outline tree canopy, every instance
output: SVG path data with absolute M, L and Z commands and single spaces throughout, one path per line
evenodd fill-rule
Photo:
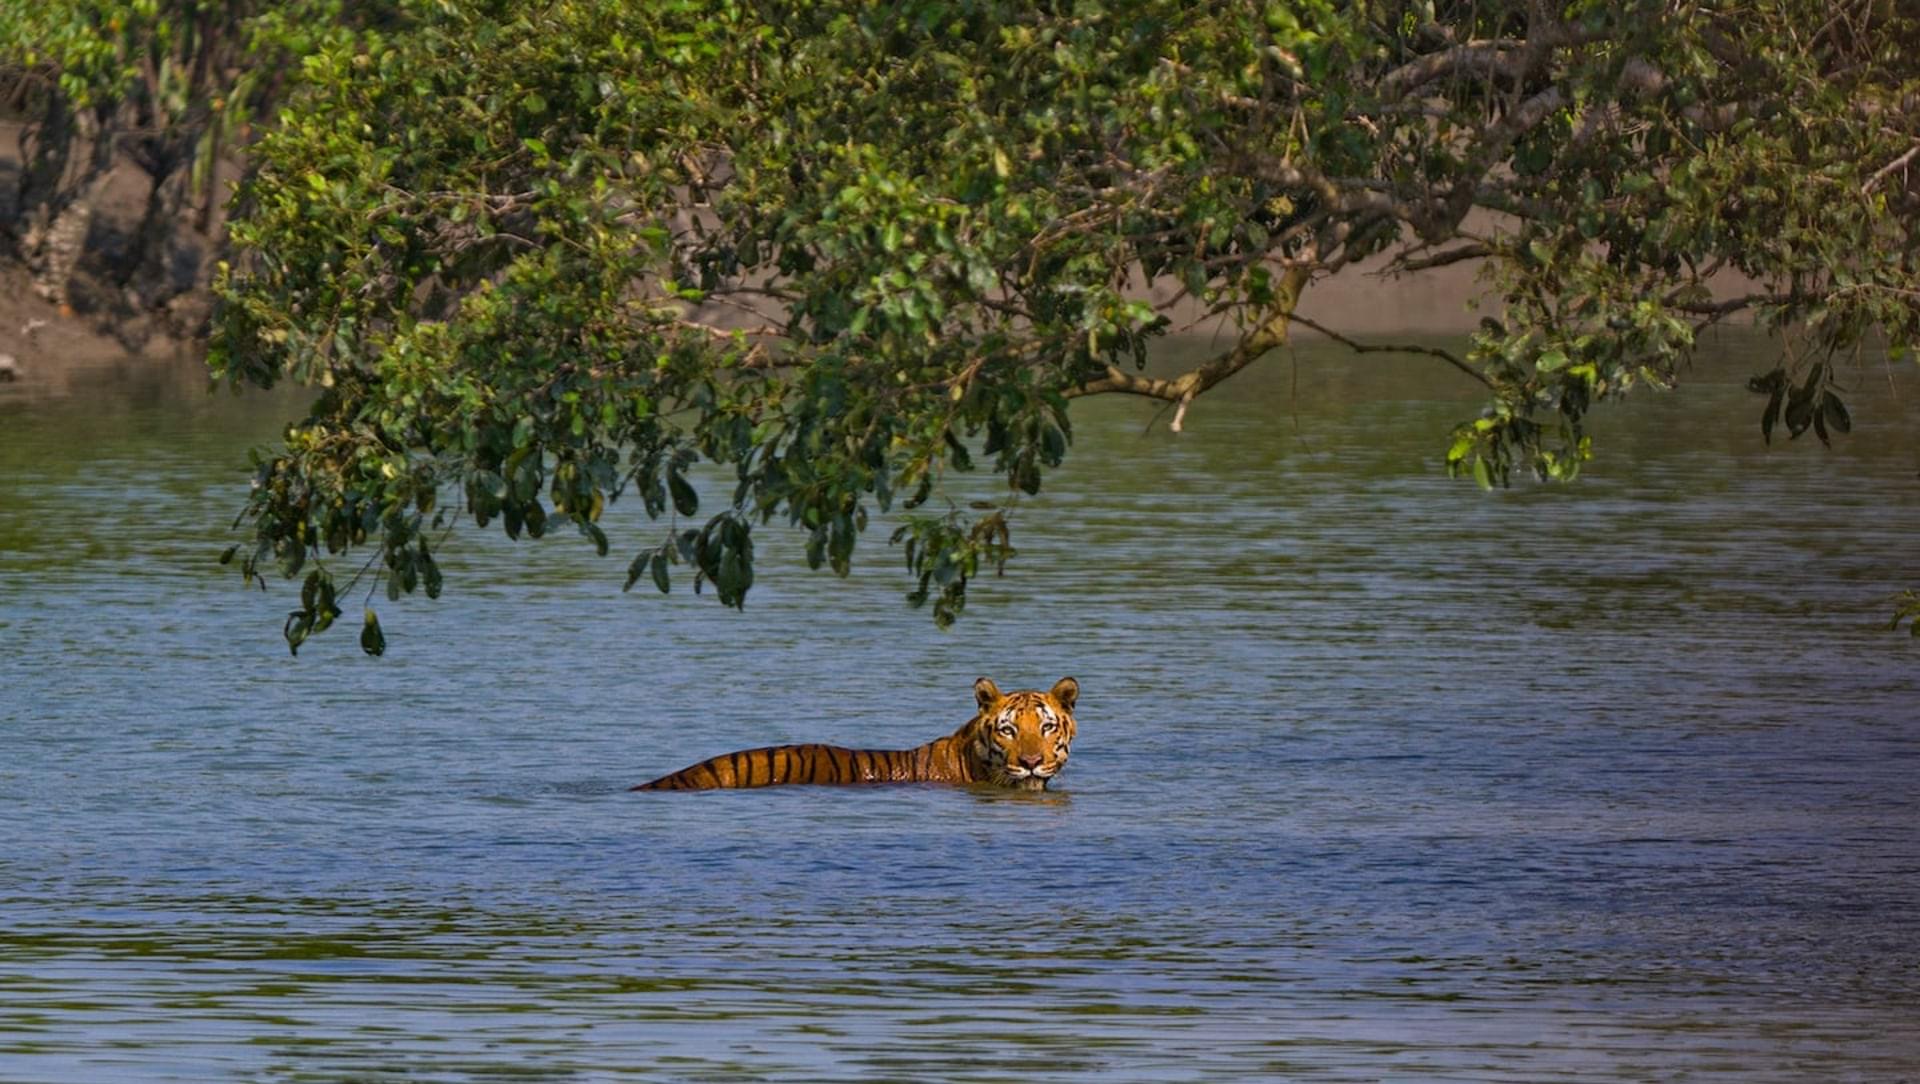
M 384 579 L 389 597 L 443 587 L 433 552 L 458 521 L 536 537 L 562 527 L 631 556 L 626 586 L 685 578 L 739 607 L 753 584 L 755 529 L 782 520 L 805 532 L 807 562 L 845 574 L 871 514 L 893 513 L 918 603 L 944 625 L 961 612 L 970 580 L 1009 559 L 1016 507 L 1069 452 L 1073 400 L 1102 393 L 1164 400 L 1178 429 L 1194 402 L 1310 325 L 1294 308 L 1303 291 L 1372 257 L 1403 275 L 1467 260 L 1481 264 L 1494 308 L 1462 349 L 1421 348 L 1484 394 L 1484 408 L 1435 443 L 1452 471 L 1498 487 L 1519 474 L 1569 480 L 1593 453 L 1583 422 L 1595 404 L 1673 382 L 1704 327 L 1742 314 L 1783 331 L 1779 366 L 1756 377 L 1763 435 L 1846 432 L 1836 364 L 1865 349 L 1909 356 L 1920 334 L 1920 14 L 1895 0 L 1387 2 L 793 2 L 781 4 L 564 0 L 539 4 L 404 2 L 360 28 L 313 36 L 232 208 L 233 259 L 219 271 L 211 365 L 227 381 L 267 386 L 287 376 L 325 389 L 282 446 L 260 457 L 238 558 L 246 577 L 303 577 L 302 605 L 285 626 L 293 648 L 339 616 L 335 564 L 347 560 Z M 1191 311 L 1234 329 L 1223 349 L 1180 373 L 1146 365 L 1155 343 Z M 610 539 L 601 510 L 626 495 L 663 523 L 652 539 Z M 1005 477 L 1004 498 L 983 508 L 949 497 L 949 473 L 979 468 Z M 732 493 L 704 508 L 687 473 L 702 459 L 731 473 Z M 377 654 L 385 640 L 370 610 L 361 643 Z

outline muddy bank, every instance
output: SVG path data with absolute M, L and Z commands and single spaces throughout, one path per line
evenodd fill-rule
M 62 313 L 57 305 L 38 296 L 33 290 L 28 272 L 18 265 L 0 266 L 0 352 L 15 357 L 18 378 L 71 366 L 95 366 L 125 359 L 151 355 L 171 357 L 195 344 L 169 334 L 149 335 L 139 350 L 131 350 L 126 343 L 82 313 Z
M 0 353 L 13 361 L 0 360 L 0 384 L 34 384 L 42 391 L 57 391 L 76 370 L 94 370 L 156 359 L 171 366 L 183 353 L 196 350 L 211 304 L 206 288 L 223 223 L 217 220 L 205 231 L 182 219 L 164 240 L 164 282 L 133 281 L 136 238 L 155 192 L 151 176 L 125 155 L 116 155 L 110 167 L 89 185 L 91 207 L 63 306 L 37 289 L 21 250 L 35 226 L 20 208 L 26 128 L 17 118 L 0 118 Z M 229 167 L 215 181 L 227 187 L 236 173 Z
M 18 265 L 0 267 L 0 397 L 14 399 L 51 397 L 82 393 L 99 383 L 120 383 L 136 375 L 179 380 L 202 376 L 192 371 L 201 355 L 201 343 L 168 335 L 150 335 L 137 351 L 81 314 L 63 315 L 56 306 L 33 293 L 28 273 Z

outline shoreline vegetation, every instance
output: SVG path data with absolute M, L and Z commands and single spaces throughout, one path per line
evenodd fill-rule
M 1363 367 L 1382 351 L 1409 355 L 1475 398 L 1433 443 L 1449 474 L 1494 491 L 1521 479 L 1570 483 L 1597 454 L 1589 412 L 1666 392 L 1684 380 L 1704 333 L 1750 319 L 1774 335 L 1751 380 L 1757 441 L 1844 439 L 1879 386 L 1855 377 L 1884 358 L 1905 363 L 1920 341 L 1920 14 L 1889 0 L 1767 0 L 1733 10 L 1714 4 L 1249 0 L 1199 7 L 1167 0 L 666 5 L 620 0 L 506 7 L 444 0 L 242 2 L 54 0 L 0 8 L 0 102 L 21 119 L 0 240 L 39 298 L 135 348 L 203 332 L 213 379 L 236 388 L 324 388 L 258 465 L 242 518 L 254 538 L 230 554 L 244 579 L 301 579 L 302 606 L 284 627 L 291 650 L 340 616 L 334 572 L 368 568 L 390 598 L 441 588 L 432 551 L 461 523 L 521 538 L 568 530 L 607 553 L 602 510 L 625 495 L 661 532 L 633 553 L 625 586 L 687 584 L 737 608 L 753 582 L 754 531 L 780 521 L 806 532 L 808 563 L 845 575 L 873 515 L 898 511 L 913 604 L 952 624 L 972 579 L 1006 568 L 1023 504 L 1068 457 L 1079 397 L 1136 398 L 1171 432 L 1204 422 L 1211 396 L 1313 332 Z M 731 497 L 699 494 L 686 478 L 699 462 L 737 477 Z M 997 500 L 973 499 L 951 479 L 976 469 L 1006 482 Z M 1168 337 L 1198 331 L 1207 349 L 1176 357 Z M 369 607 L 362 644 L 385 644 Z
M 301 0 L 273 13 L 242 4 L 220 18 L 186 3 L 140 5 L 57 3 L 32 16 L 0 12 L 0 355 L 14 359 L 5 380 L 57 395 L 73 370 L 207 353 L 215 268 L 231 249 L 226 228 L 230 202 L 248 168 L 248 151 L 271 124 L 255 123 L 285 104 L 297 55 L 341 37 L 404 21 L 405 5 L 362 5 L 358 12 L 327 0 Z M 1357 261 L 1354 272 L 1321 281 L 1299 299 L 1299 335 L 1319 339 L 1321 325 L 1349 335 L 1463 336 L 1478 326 L 1480 301 L 1494 301 L 1477 267 L 1467 261 L 1406 277 L 1383 252 Z M 1162 275 L 1129 292 L 1197 334 L 1232 334 L 1234 321 L 1187 295 L 1181 281 Z
M 148 361 L 178 364 L 182 358 L 205 355 L 212 309 L 211 269 L 226 250 L 225 207 L 246 166 L 242 157 L 228 157 L 220 162 L 214 213 L 208 226 L 201 228 L 192 209 L 182 209 L 172 222 L 178 277 L 162 300 L 147 305 L 123 288 L 130 239 L 140 230 L 142 215 L 152 195 L 152 179 L 126 154 L 117 154 L 95 187 L 85 236 L 66 287 L 67 304 L 43 295 L 16 246 L 32 227 L 20 210 L 24 147 L 33 141 L 25 118 L 0 112 L 0 354 L 16 359 L 13 380 L 45 394 L 61 394 L 73 371 Z M 1463 336 L 1476 326 L 1486 289 L 1465 263 L 1414 277 L 1387 277 L 1388 258 L 1376 255 L 1359 274 L 1332 278 L 1301 298 L 1300 316 L 1356 335 Z M 1196 305 L 1187 304 L 1181 313 L 1204 334 L 1210 323 Z M 1176 292 L 1177 285 L 1161 282 L 1142 295 L 1163 298 Z M 1308 340 L 1322 338 L 1319 332 L 1303 325 L 1299 333 Z M 1744 285 L 1729 278 L 1728 292 Z M 15 240 L 15 251 L 6 251 L 7 238 Z

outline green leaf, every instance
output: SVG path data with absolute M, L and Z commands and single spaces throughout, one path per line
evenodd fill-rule
M 1841 399 L 1829 391 L 1822 399 L 1822 415 L 1828 426 L 1841 433 L 1849 433 L 1852 427 L 1851 416 Z
M 360 637 L 360 646 L 365 654 L 376 657 L 383 655 L 386 648 L 386 640 L 374 610 L 366 608 L 363 627 Z
M 698 509 L 698 499 L 694 487 L 677 471 L 668 473 L 668 484 L 675 510 L 682 516 L 694 516 Z
M 298 648 L 306 640 L 312 629 L 312 617 L 310 613 L 295 610 L 288 617 L 283 626 L 283 635 L 289 647 L 291 654 L 297 657 Z
M 602 503 L 637 494 L 647 516 L 698 515 L 693 456 L 733 483 L 704 509 L 743 523 L 792 519 L 813 564 L 848 570 L 864 505 L 947 508 L 909 534 L 914 593 L 943 625 L 962 612 L 968 578 L 1004 562 L 1003 540 L 974 530 L 959 472 L 978 457 L 1018 493 L 1039 491 L 1069 454 L 1066 395 L 1129 387 L 1125 365 L 1170 381 L 1228 359 L 1233 337 L 1156 350 L 1155 337 L 1198 313 L 1256 347 L 1302 287 L 1290 265 L 1327 278 L 1480 251 L 1492 314 L 1452 366 L 1484 403 L 1446 436 L 1448 474 L 1506 487 L 1516 463 L 1565 480 L 1586 454 L 1582 420 L 1599 399 L 1636 403 L 1687 366 L 1698 323 L 1720 318 L 1704 269 L 1738 267 L 1763 283 L 1758 318 L 1770 331 L 1797 326 L 1786 371 L 1757 385 L 1765 440 L 1780 425 L 1837 439 L 1852 423 L 1822 362 L 1913 340 L 1919 230 L 1897 162 L 1911 139 L 1913 5 L 1871 2 L 1831 34 L 1806 24 L 1814 5 L 1750 5 L 1693 18 L 1647 19 L 1645 5 L 1346 5 L 1299 0 L 1154 9 L 1090 1 L 1064 5 L 803 6 L 719 4 L 424 4 L 400 17 L 341 18 L 336 6 L 152 4 L 110 27 L 117 5 L 13 4 L 15 30 L 67 26 L 61 49 L 28 35 L 32 73 L 124 144 L 133 105 L 145 140 L 213 161 L 210 117 L 249 161 L 213 286 L 211 367 L 232 384 L 303 383 L 314 396 L 280 448 L 261 456 L 243 509 L 242 573 L 300 576 L 352 549 L 396 590 L 439 582 L 410 516 L 442 517 L 432 494 L 516 538 L 545 533 L 548 513 L 600 524 Z M 740 536 L 716 526 L 628 568 L 628 586 L 681 561 L 735 605 L 751 581 L 752 553 Z M 1532 59 L 1521 83 L 1455 68 L 1472 41 Z M 291 646 L 325 628 L 336 605 L 317 585 L 286 629 Z M 204 189 L 156 219 L 190 223 Z M 1653 89 L 1627 56 L 1649 57 L 1666 82 Z M 1603 48 L 1565 48 L 1566 30 Z

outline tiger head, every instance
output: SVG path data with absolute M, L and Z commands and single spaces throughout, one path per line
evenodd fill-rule
M 1047 692 L 1025 691 L 1003 694 L 993 681 L 983 677 L 974 683 L 979 710 L 972 727 L 969 752 L 987 781 L 997 785 L 1039 791 L 1066 765 L 1076 724 L 1072 712 L 1079 688 L 1074 678 L 1064 677 Z

